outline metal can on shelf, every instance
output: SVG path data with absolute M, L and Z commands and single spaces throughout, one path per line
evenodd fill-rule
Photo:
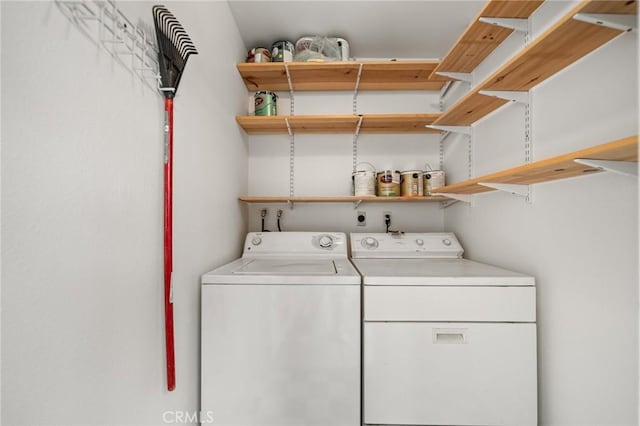
M 445 172 L 441 170 L 426 170 L 424 173 L 424 195 L 432 195 L 432 190 L 445 186 Z
M 255 110 L 254 112 L 256 116 L 272 116 L 277 115 L 277 104 L 278 96 L 276 93 L 268 91 L 259 91 L 254 96 L 254 100 Z
M 246 62 L 262 63 L 267 62 L 271 62 L 271 51 L 265 48 L 257 47 L 252 49 L 248 51 Z
M 294 44 L 290 41 L 284 40 L 273 42 L 271 53 L 271 60 L 274 62 L 292 62 L 293 60 Z
M 401 178 L 399 171 L 385 170 L 377 173 L 377 196 L 400 196 L 401 194 L 400 182 Z
M 358 163 L 357 168 L 361 164 L 367 165 L 373 170 L 357 170 L 352 173 L 353 195 L 358 196 L 376 196 L 376 176 L 375 167 L 369 163 L 364 162 L 362 163 Z
M 401 195 L 405 197 L 415 197 L 424 195 L 423 188 L 423 172 L 420 170 L 409 170 L 401 172 Z

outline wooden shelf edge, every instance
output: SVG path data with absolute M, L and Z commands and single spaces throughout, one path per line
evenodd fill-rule
M 361 134 L 407 133 L 439 133 L 439 131 L 425 126 L 432 123 L 440 117 L 440 113 L 424 114 L 376 114 L 346 115 L 306 115 L 250 116 L 240 115 L 235 117 L 237 122 L 248 134 L 288 134 L 287 119 L 289 122 L 289 126 L 294 134 L 354 134 L 361 116 L 362 117 Z
M 494 0 L 489 0 L 463 32 L 434 70 L 430 77 L 431 79 L 438 76 L 437 72 L 451 72 L 470 73 L 504 41 L 513 31 L 512 29 L 502 28 L 478 21 L 481 17 L 496 18 L 515 18 L 526 19 L 545 2 L 541 0 L 533 1 L 518 0 L 514 1 Z
M 439 60 L 411 60 L 391 61 L 357 61 L 316 63 L 312 62 L 264 63 L 237 63 L 236 67 L 249 91 L 267 90 L 274 91 L 289 91 L 286 68 L 288 68 L 294 91 L 354 91 L 359 70 L 362 65 L 362 74 L 358 90 L 439 90 L 448 79 L 440 76 L 431 77 L 432 72 L 439 64 Z
M 540 183 L 567 178 L 581 176 L 601 171 L 601 170 L 574 162 L 578 158 L 584 158 L 596 160 L 605 160 L 638 162 L 638 134 L 626 138 L 538 161 L 528 164 L 493 173 L 469 180 L 448 185 L 434 190 L 433 193 L 473 194 L 491 191 L 495 189 L 479 185 L 480 182 L 515 184 L 526 185 Z
M 247 196 L 239 197 L 239 201 L 247 203 L 311 203 L 326 203 L 371 202 L 434 202 L 449 201 L 448 197 L 437 195 L 432 196 L 414 197 L 394 197 L 372 196 L 295 196 L 291 197 L 287 196 Z
M 614 13 L 627 12 L 629 8 L 628 2 L 620 1 L 605 2 L 594 0 L 585 0 L 555 22 L 552 26 L 475 87 L 467 94 L 460 99 L 435 122 L 436 125 L 471 125 L 507 103 L 508 101 L 479 94 L 481 90 L 508 91 L 527 91 L 571 65 L 581 58 L 589 54 L 612 39 L 624 32 L 593 24 L 589 24 L 574 20 L 573 16 L 582 12 L 594 12 Z M 552 60 L 541 52 L 548 47 L 558 51 L 558 44 L 563 40 L 571 46 L 571 53 Z M 575 41 L 565 36 L 575 28 L 586 28 L 589 32 L 588 36 L 582 34 L 580 48 Z M 529 57 L 535 59 L 530 61 Z

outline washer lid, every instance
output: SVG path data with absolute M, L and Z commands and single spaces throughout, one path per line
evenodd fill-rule
M 349 259 L 328 257 L 320 258 L 303 257 L 257 258 L 241 258 L 222 266 L 207 273 L 202 276 L 202 284 L 248 284 L 261 285 L 265 284 L 274 285 L 360 285 L 361 277 Z
M 264 275 L 337 275 L 336 265 L 332 259 L 300 259 L 296 260 L 284 259 L 251 259 L 251 261 L 242 265 L 242 266 L 233 272 L 233 274 Z
M 494 266 L 465 259 L 353 259 L 353 262 L 363 276 L 363 284 L 368 285 L 438 286 L 535 286 L 535 278 Z

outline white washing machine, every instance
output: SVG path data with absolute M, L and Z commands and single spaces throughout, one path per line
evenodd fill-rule
M 247 234 L 242 257 L 202 276 L 201 412 L 213 418 L 215 426 L 359 426 L 361 422 L 361 336 L 361 277 L 348 259 L 347 238 L 343 233 L 267 232 Z
M 532 426 L 537 424 L 536 310 L 534 278 L 485 264 L 462 259 L 463 249 L 453 233 L 351 234 L 351 259 L 363 276 L 363 375 L 364 423 L 371 425 L 495 425 Z

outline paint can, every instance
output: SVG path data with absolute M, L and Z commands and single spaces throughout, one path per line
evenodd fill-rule
M 271 51 L 265 48 L 261 47 L 257 47 L 252 49 L 248 51 L 246 62 L 262 63 L 267 62 L 271 62 Z
M 256 116 L 272 116 L 277 115 L 277 104 L 278 96 L 274 92 L 266 91 L 259 91 L 254 96 L 254 100 L 255 110 L 254 112 Z
M 364 162 L 356 164 L 356 170 L 362 164 L 369 166 L 372 170 L 357 170 L 352 173 L 352 193 L 356 196 L 376 196 L 376 174 L 375 167 L 369 163 Z
M 401 189 L 400 185 L 401 177 L 399 171 L 385 170 L 377 173 L 377 196 L 401 196 Z
M 423 196 L 423 172 L 420 170 L 409 170 L 401 172 L 401 195 L 405 197 L 412 197 Z
M 432 190 L 445 186 L 445 172 L 441 170 L 426 170 L 424 173 L 424 195 L 432 195 Z
M 281 41 L 276 41 L 272 46 L 271 54 L 271 58 L 272 62 L 293 62 L 294 44 L 290 41 L 283 40 Z

